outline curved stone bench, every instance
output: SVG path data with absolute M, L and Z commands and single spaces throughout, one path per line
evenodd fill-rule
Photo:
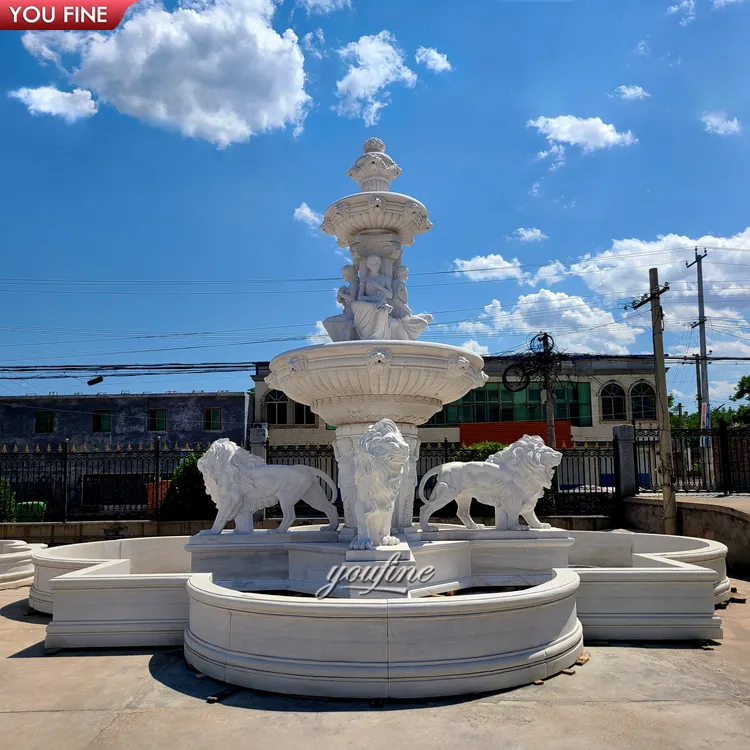
M 29 604 L 32 609 L 53 615 L 54 600 L 52 580 L 66 574 L 95 566 L 114 560 L 129 560 L 131 574 L 189 573 L 190 569 L 190 554 L 183 548 L 190 536 L 173 537 L 153 537 L 111 540 L 73 544 L 33 551 L 32 557 L 34 566 L 33 581 L 29 596 Z
M 731 593 L 731 584 L 727 576 L 726 561 L 728 550 L 727 546 L 717 541 L 701 538 L 627 532 L 631 534 L 633 541 L 633 552 L 639 554 L 648 554 L 667 559 L 689 563 L 713 570 L 716 574 L 714 589 L 714 603 L 718 604 L 729 600 Z
M 46 548 L 46 544 L 29 544 L 20 540 L 0 540 L 0 590 L 20 587 L 29 585 L 33 582 L 34 572 L 34 566 L 32 558 L 34 551 Z
M 587 638 L 610 640 L 707 640 L 722 638 L 721 620 L 714 611 L 714 604 L 728 599 L 730 590 L 725 568 L 726 546 L 710 540 L 618 531 L 608 532 L 570 532 L 575 541 L 569 555 L 569 565 L 578 571 L 581 581 L 577 599 L 579 616 Z
M 193 574 L 187 586 L 190 603 L 190 623 L 185 635 L 185 655 L 188 662 L 207 675 L 229 683 L 276 692 L 332 697 L 383 698 L 435 697 L 504 689 L 548 677 L 571 665 L 583 650 L 582 629 L 576 615 L 577 573 L 567 570 L 554 570 L 549 581 L 522 591 L 411 600 L 366 599 L 360 600 L 299 598 L 259 593 L 243 593 L 214 584 L 210 573 Z

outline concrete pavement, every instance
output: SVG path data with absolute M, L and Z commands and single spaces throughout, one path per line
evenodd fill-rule
M 419 703 L 387 701 L 381 709 L 363 701 L 310 700 L 240 690 L 211 705 L 205 700 L 228 687 L 196 674 L 186 666 L 179 649 L 62 652 L 45 657 L 42 646 L 47 617 L 27 614 L 27 589 L 0 592 L 0 746 L 22 750 L 48 750 L 172 748 L 254 748 L 278 750 L 328 750 L 382 746 L 415 750 L 455 747 L 550 750 L 669 750 L 738 749 L 750 747 L 750 605 L 732 604 L 721 613 L 725 623 L 725 641 L 710 651 L 688 645 L 587 645 L 592 659 L 570 676 L 561 674 L 539 686 L 529 686 L 491 695 Z M 734 581 L 742 597 L 750 593 L 750 582 Z

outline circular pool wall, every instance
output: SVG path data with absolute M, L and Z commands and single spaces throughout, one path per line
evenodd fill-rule
M 236 591 L 214 584 L 210 574 L 194 574 L 187 583 L 190 602 L 189 626 L 185 633 L 185 655 L 188 662 L 202 672 L 221 681 L 267 691 L 339 698 L 420 698 L 475 693 L 512 687 L 550 676 L 571 665 L 583 650 L 582 629 L 577 617 L 575 599 L 580 577 L 573 570 L 554 570 L 549 581 L 522 591 L 414 599 L 307 599 Z

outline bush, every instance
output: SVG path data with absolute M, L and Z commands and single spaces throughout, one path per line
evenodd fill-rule
M 203 477 L 196 464 L 203 453 L 193 453 L 182 461 L 175 471 L 160 510 L 160 520 L 212 520 L 216 514 L 216 507 L 206 491 Z
M 467 446 L 463 446 L 449 454 L 449 461 L 458 461 L 462 462 L 477 461 L 484 461 L 490 456 L 506 447 L 504 444 L 491 441 L 484 441 L 486 442 L 477 443 Z
M 10 485 L 4 479 L 0 478 L 0 522 L 11 522 L 15 521 L 15 494 Z
M 43 522 L 46 514 L 46 502 L 21 502 L 16 504 L 15 509 L 15 519 L 17 523 L 26 522 Z

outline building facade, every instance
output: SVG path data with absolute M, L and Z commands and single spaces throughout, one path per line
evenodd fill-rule
M 555 394 L 556 440 L 559 448 L 612 441 L 612 426 L 636 422 L 648 428 L 656 425 L 656 407 L 653 357 L 646 355 L 611 356 L 607 355 L 571 355 L 563 363 Z M 488 440 L 509 443 L 526 433 L 546 435 L 546 425 L 541 383 L 533 382 L 523 391 L 512 393 L 502 386 L 502 373 L 514 359 L 507 357 L 485 357 L 485 371 L 489 378 L 485 386 L 471 391 L 460 400 L 446 406 L 419 430 L 423 443 L 445 441 L 466 444 Z M 255 408 L 256 422 L 267 425 L 271 445 L 329 444 L 333 442 L 334 429 L 324 423 L 306 406 L 291 401 L 281 391 L 270 389 L 263 379 L 269 374 L 268 363 L 258 363 L 255 379 Z
M 118 394 L 30 395 L 0 397 L 0 444 L 11 450 L 15 446 L 22 450 L 28 445 L 32 451 L 39 445 L 43 451 L 50 444 L 54 448 L 67 438 L 71 444 L 104 450 L 106 446 L 150 446 L 159 436 L 164 445 L 206 445 L 220 437 L 228 437 L 239 444 L 243 443 L 246 424 L 253 423 L 253 398 L 249 399 L 248 415 L 246 420 L 245 393 L 224 391 L 212 392 L 195 391 L 191 393 L 132 394 L 125 392 Z

